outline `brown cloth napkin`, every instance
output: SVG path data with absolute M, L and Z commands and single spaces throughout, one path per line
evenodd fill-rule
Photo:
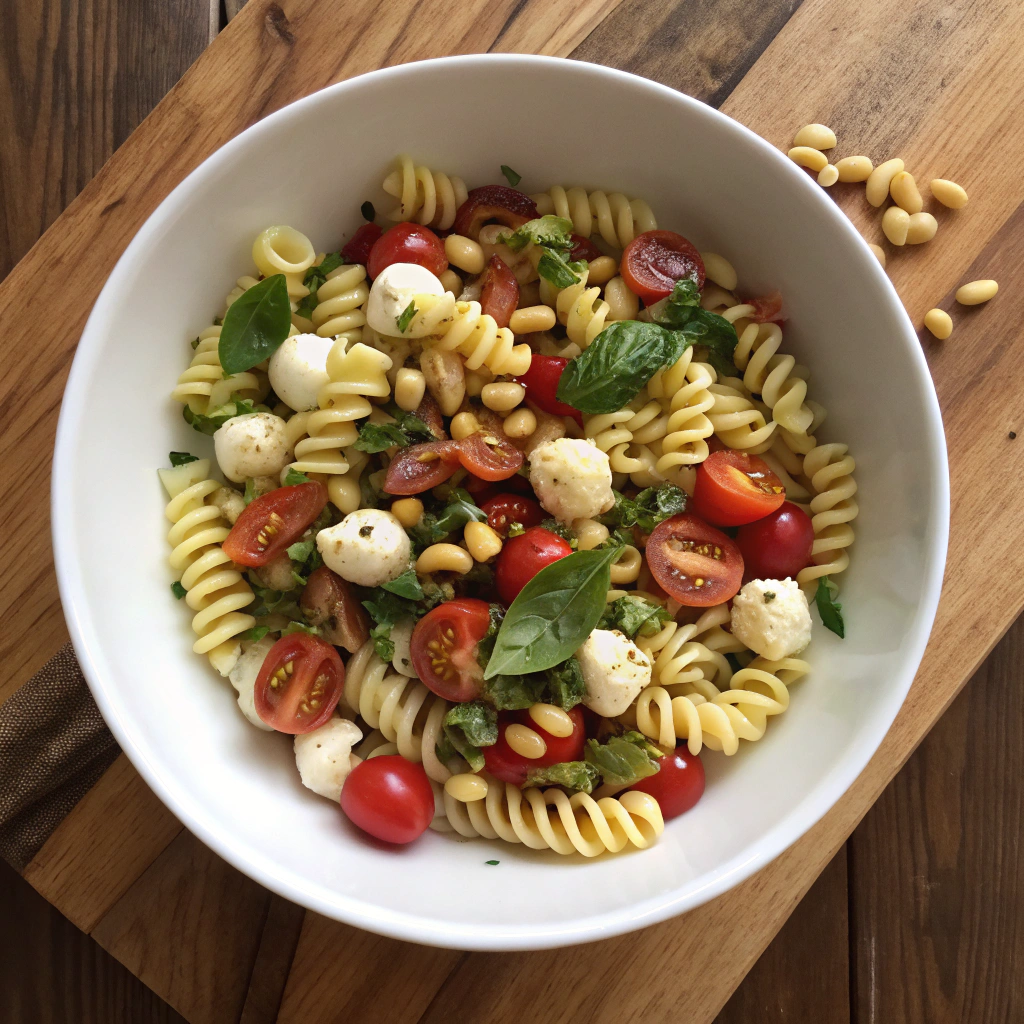
M 119 747 L 103 721 L 80 669 L 71 644 L 67 642 L 53 659 L 0 707 L 0 855 L 19 871 L 24 868 L 60 823 L 119 755 Z

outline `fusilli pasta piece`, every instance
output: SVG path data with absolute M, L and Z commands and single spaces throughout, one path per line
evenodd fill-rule
M 258 403 L 269 394 L 269 381 L 265 372 L 257 368 L 225 377 L 220 361 L 218 350 L 221 327 L 216 325 L 205 329 L 200 333 L 193 357 L 188 367 L 181 375 L 171 394 L 172 398 L 188 405 L 195 414 L 206 415 L 211 408 L 216 408 L 228 402 L 233 393 Z
M 323 337 L 343 338 L 352 345 L 363 340 L 363 327 L 366 323 L 365 308 L 369 292 L 366 282 L 366 270 L 361 264 L 339 266 L 327 274 L 325 283 L 317 289 L 317 304 L 312 313 L 311 320 L 317 334 Z
M 822 444 L 812 449 L 804 458 L 804 475 L 810 482 L 812 494 L 810 508 L 815 538 L 812 545 L 812 557 L 814 564 L 803 569 L 797 576 L 799 584 L 809 583 L 826 574 L 831 577 L 845 570 L 849 564 L 849 556 L 846 549 L 853 543 L 854 533 L 850 524 L 860 511 L 854 497 L 858 488 L 852 475 L 855 469 L 855 460 L 849 455 L 846 444 Z
M 303 282 L 306 272 L 314 263 L 316 253 L 308 237 L 295 229 L 283 224 L 267 228 L 257 236 L 252 249 L 253 259 L 263 278 L 282 273 L 286 279 L 289 297 L 294 301 L 309 295 L 309 290 Z
M 484 366 L 494 374 L 521 375 L 528 370 L 533 354 L 528 344 L 515 344 L 513 333 L 507 328 L 499 328 L 493 317 L 483 313 L 479 301 L 455 302 L 454 319 L 441 321 L 433 335 L 424 339 L 425 347 L 445 351 L 454 351 L 464 356 L 466 370 L 477 370 Z M 443 305 L 445 298 L 451 299 L 451 293 L 438 298 L 438 305 Z M 429 296 L 417 296 L 415 300 L 418 305 Z M 431 305 L 425 303 L 424 315 L 429 314 Z
M 777 425 L 774 420 L 766 419 L 765 413 L 748 393 L 738 378 L 725 378 L 717 383 L 708 384 L 707 388 L 713 399 L 713 404 L 707 415 L 715 432 L 727 447 L 753 454 L 760 454 L 769 448 Z
M 708 415 L 716 401 L 709 389 L 715 380 L 714 371 L 705 364 L 693 361 L 693 348 L 688 348 L 673 366 L 656 374 L 649 384 L 650 394 L 659 399 L 669 415 L 665 433 L 661 440 L 661 455 L 657 463 L 657 471 L 667 477 L 675 467 L 696 464 L 705 460 L 709 452 L 707 440 L 714 432 L 714 427 Z
M 558 216 L 572 221 L 574 231 L 586 238 L 590 238 L 595 228 L 609 246 L 622 249 L 638 234 L 657 228 L 656 220 L 648 204 L 640 199 L 629 200 L 622 193 L 589 192 L 579 187 L 565 188 L 556 185 L 547 192 L 531 196 L 541 215 L 554 213 Z
M 403 155 L 397 158 L 397 167 L 384 179 L 383 190 L 400 201 L 400 205 L 389 214 L 390 219 L 397 221 L 413 221 L 443 230 L 451 229 L 458 207 L 467 200 L 468 193 L 465 183 L 460 178 L 433 171 L 424 166 L 415 166 L 410 157 Z

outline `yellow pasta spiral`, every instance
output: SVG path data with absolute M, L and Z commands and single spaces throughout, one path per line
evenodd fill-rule
M 286 279 L 289 297 L 294 301 L 309 295 L 309 290 L 303 282 L 306 272 L 314 263 L 316 253 L 308 237 L 295 229 L 284 225 L 267 227 L 255 240 L 252 251 L 253 259 L 261 274 L 266 277 L 282 273 Z
M 804 477 L 809 480 L 813 496 L 809 502 L 815 538 L 812 545 L 812 557 L 814 564 L 800 571 L 797 578 L 800 584 L 809 583 L 824 575 L 834 576 L 846 569 L 849 563 L 849 556 L 846 549 L 853 543 L 854 533 L 850 524 L 860 511 L 854 497 L 858 488 L 852 475 L 855 469 L 855 461 L 848 453 L 847 445 L 833 444 L 818 445 L 804 457 Z
M 221 320 L 227 311 L 236 299 L 237 299 L 252 287 L 259 283 L 259 278 L 248 275 L 244 275 L 236 280 L 235 287 L 226 295 L 224 309 L 221 315 Z
M 365 309 L 369 291 L 366 281 L 366 268 L 358 264 L 339 266 L 327 274 L 325 283 L 317 289 L 317 304 L 313 310 L 311 320 L 317 334 L 323 337 L 340 337 L 352 344 L 363 341 L 363 326 L 366 322 Z
M 657 228 L 656 220 L 648 204 L 640 199 L 630 200 L 622 193 L 588 192 L 584 188 L 554 186 L 547 192 L 531 196 L 541 215 L 553 214 L 572 221 L 574 232 L 590 239 L 595 227 L 608 246 L 623 249 L 637 234 Z
M 465 837 L 482 837 L 523 844 L 532 849 L 550 849 L 564 856 L 577 852 L 588 858 L 607 852 L 617 852 L 629 845 L 645 849 L 664 831 L 664 822 L 657 800 L 645 793 L 630 790 L 617 798 L 605 797 L 598 799 L 580 792 L 569 795 L 560 789 L 521 788 L 485 776 L 488 786 L 485 798 L 466 803 L 454 799 L 446 789 L 444 799 L 446 817 L 456 832 Z
M 200 333 L 193 357 L 188 367 L 181 375 L 171 394 L 172 398 L 188 405 L 193 412 L 201 415 L 228 402 L 233 393 L 256 402 L 262 401 L 269 393 L 269 382 L 265 371 L 254 369 L 235 374 L 225 378 L 217 350 L 222 327 L 214 325 L 205 329 Z
M 399 200 L 401 204 L 388 215 L 394 221 L 414 221 L 443 230 L 451 229 L 458 207 L 466 201 L 468 194 L 466 186 L 460 178 L 433 171 L 424 166 L 415 166 L 410 157 L 403 155 L 397 158 L 396 167 L 383 181 L 383 190 Z
M 705 364 L 693 361 L 693 349 L 689 348 L 672 367 L 656 374 L 648 386 L 652 396 L 659 398 L 669 414 L 666 430 L 661 440 L 661 456 L 657 463 L 657 471 L 667 477 L 676 467 L 696 464 L 706 459 L 709 451 L 706 439 L 715 432 L 708 414 L 716 402 L 708 388 L 716 381 L 714 371 Z
M 513 333 L 507 328 L 499 328 L 493 317 L 483 313 L 480 303 L 475 301 L 455 303 L 454 319 L 439 324 L 437 335 L 424 339 L 425 346 L 434 347 L 442 351 L 456 351 L 464 357 L 466 370 L 476 370 L 484 366 L 494 374 L 521 375 L 528 370 L 533 355 L 528 344 L 515 344 Z M 419 304 L 422 297 L 417 296 L 415 301 Z
M 766 419 L 766 413 L 747 391 L 740 379 L 730 377 L 708 385 L 707 389 L 713 398 L 713 404 L 707 414 L 715 433 L 730 448 L 745 451 L 751 454 L 759 454 L 769 448 L 777 425 L 774 420 Z

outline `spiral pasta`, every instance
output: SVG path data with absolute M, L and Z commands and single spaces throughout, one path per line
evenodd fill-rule
M 809 583 L 824 575 L 833 576 L 845 570 L 850 563 L 847 550 L 854 540 L 853 530 L 850 524 L 857 516 L 859 509 L 854 497 L 858 488 L 852 475 L 855 468 L 855 460 L 849 455 L 847 445 L 833 443 L 816 446 L 804 458 L 804 476 L 809 480 L 813 496 L 809 502 L 815 538 L 812 544 L 812 558 L 814 563 L 802 570 L 796 578 L 800 584 Z
M 446 817 L 456 832 L 465 837 L 482 837 L 523 844 L 532 849 L 550 849 L 562 855 L 578 853 L 590 858 L 605 852 L 619 852 L 628 845 L 646 849 L 664 830 L 664 822 L 657 800 L 645 793 L 630 790 L 618 798 L 606 797 L 598 799 L 581 792 L 568 795 L 560 789 L 525 789 L 484 776 L 489 786 L 483 799 L 463 803 L 453 798 L 446 788 L 444 799 Z
M 713 404 L 706 414 L 715 432 L 727 447 L 759 455 L 771 446 L 773 434 L 777 425 L 774 420 L 766 419 L 765 412 L 746 390 L 738 378 L 725 378 L 718 382 L 706 386 L 713 399 Z
M 529 369 L 532 353 L 529 344 L 514 344 L 514 336 L 508 328 L 499 328 L 493 317 L 483 313 L 480 302 L 455 302 L 454 319 L 439 325 L 438 334 L 424 339 L 425 345 L 443 351 L 456 351 L 464 357 L 466 370 L 476 370 L 484 366 L 494 374 L 521 375 Z M 421 297 L 417 296 L 416 301 L 419 305 Z
M 263 278 L 282 273 L 286 279 L 289 297 L 294 301 L 309 295 L 309 289 L 303 284 L 306 271 L 314 264 L 316 253 L 308 237 L 293 228 L 282 225 L 267 228 L 257 236 L 252 249 L 253 259 Z
M 404 155 L 397 158 L 397 167 L 385 179 L 382 186 L 385 192 L 399 200 L 400 205 L 389 214 L 390 219 L 397 221 L 413 221 L 443 230 L 451 228 L 458 208 L 468 198 L 468 191 L 461 178 L 432 171 L 424 166 L 415 166 L 410 157 Z
M 225 298 L 225 302 L 224 309 L 221 315 L 222 320 L 228 309 L 241 295 L 259 283 L 259 278 L 248 275 L 244 275 L 237 279 L 235 285 Z
M 565 188 L 556 185 L 547 192 L 531 196 L 541 215 L 553 214 L 572 221 L 574 232 L 589 239 L 596 227 L 601 237 L 608 245 L 620 249 L 625 247 L 637 234 L 657 228 L 656 220 L 648 204 L 640 199 L 629 200 L 621 193 L 589 192 L 579 187 Z
M 269 394 L 269 381 L 265 372 L 257 368 L 225 377 L 221 364 L 218 351 L 221 327 L 216 325 L 204 329 L 198 337 L 198 344 L 188 368 L 181 374 L 171 394 L 172 398 L 185 404 L 196 414 L 205 415 L 212 408 L 217 408 L 230 400 L 232 393 L 259 403 Z
M 661 439 L 661 455 L 657 463 L 658 472 L 667 477 L 676 467 L 696 464 L 706 459 L 709 451 L 706 439 L 714 433 L 714 427 L 707 414 L 714 408 L 715 400 L 709 388 L 715 381 L 714 371 L 705 364 L 693 361 L 693 348 L 688 348 L 674 365 L 656 375 L 648 385 L 651 395 L 661 400 L 669 415 L 664 435 Z
M 317 303 L 311 317 L 313 326 L 319 336 L 343 338 L 352 345 L 363 340 L 363 326 L 366 322 L 365 307 L 369 293 L 364 266 L 357 264 L 339 266 L 326 275 L 326 282 L 317 289 Z

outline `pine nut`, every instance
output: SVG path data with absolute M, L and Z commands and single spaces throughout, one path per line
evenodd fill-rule
M 531 728 L 518 723 L 514 723 L 505 729 L 505 739 L 509 747 L 516 753 L 525 758 L 536 759 L 543 757 L 547 750 L 547 744 L 541 735 Z
M 501 412 L 508 412 L 520 405 L 525 396 L 525 388 L 520 384 L 509 381 L 489 384 L 483 387 L 480 397 L 484 406 L 494 411 Z
M 951 209 L 960 209 L 968 203 L 968 196 L 965 190 L 958 184 L 948 179 L 933 179 L 930 183 L 930 188 L 933 196 L 943 205 Z
M 510 317 L 509 326 L 514 334 L 530 334 L 552 329 L 556 322 L 556 315 L 554 310 L 546 305 L 536 305 L 515 310 Z
M 459 441 L 482 429 L 481 424 L 473 413 L 467 411 L 458 413 L 452 418 L 450 429 L 450 433 L 453 440 Z
M 403 410 L 409 412 L 415 411 L 422 402 L 426 386 L 424 374 L 419 369 L 402 368 L 397 371 L 394 392 L 395 403 Z
M 868 180 L 874 168 L 870 159 L 865 156 L 850 156 L 837 161 L 836 166 L 838 173 L 838 181 L 843 182 L 860 182 Z
M 589 261 L 587 282 L 588 286 L 603 286 L 618 273 L 618 262 L 610 256 L 601 256 Z
M 913 175 L 906 171 L 901 171 L 894 175 L 890 183 L 890 193 L 894 201 L 903 209 L 911 215 L 920 213 L 923 208 L 922 198 Z
M 907 244 L 919 244 L 929 241 L 935 236 L 938 225 L 934 216 L 926 212 L 917 212 L 910 215 L 907 238 Z
M 553 736 L 559 738 L 566 738 L 572 735 L 574 728 L 573 720 L 563 709 L 551 704 L 539 703 L 530 706 L 529 713 L 530 717 L 536 725 Z
M 795 146 L 788 151 L 789 158 L 801 166 L 808 168 L 816 173 L 821 171 L 828 163 L 827 159 L 819 150 L 806 146 Z
M 906 243 L 909 228 L 910 216 L 906 211 L 897 206 L 892 206 L 885 211 L 882 220 L 882 231 L 891 243 L 898 246 L 902 246 Z
M 883 249 L 878 245 L 874 243 L 868 243 L 871 250 L 883 268 L 886 266 L 886 255 Z
M 477 562 L 485 562 L 499 554 L 502 548 L 502 539 L 487 523 L 471 521 L 464 527 L 464 538 L 468 551 Z
M 951 335 L 953 327 L 952 319 L 948 313 L 938 308 L 933 308 L 927 312 L 924 318 L 924 323 L 927 329 L 939 340 L 945 340 Z
M 454 572 L 464 574 L 470 571 L 473 567 L 474 562 L 468 551 L 454 544 L 448 543 L 436 543 L 428 547 L 419 555 L 415 566 L 417 573 L 427 574 L 442 571 Z
M 605 287 L 604 298 L 610 308 L 606 318 L 609 321 L 635 319 L 639 311 L 639 298 L 629 288 L 621 276 L 615 276 Z
M 700 254 L 704 263 L 707 278 L 727 291 L 734 291 L 738 283 L 738 275 L 731 263 L 719 254 L 709 252 Z
M 483 250 L 479 243 L 467 237 L 457 234 L 451 234 L 446 237 L 444 244 L 446 256 L 450 264 L 470 274 L 478 274 L 482 272 L 486 262 Z
M 398 520 L 402 526 L 408 529 L 416 525 L 422 517 L 424 509 L 421 499 L 411 497 L 399 499 L 393 502 L 390 511 Z
M 998 290 L 998 285 L 995 280 L 985 279 L 970 282 L 960 287 L 955 294 L 956 301 L 963 305 L 977 305 L 988 301 L 996 295 Z
M 521 408 L 515 410 L 505 418 L 503 428 L 507 436 L 511 438 L 522 438 L 527 437 L 535 431 L 537 427 L 536 415 L 529 408 Z
M 812 123 L 806 125 L 798 131 L 794 139 L 794 147 L 808 147 L 818 150 L 828 150 L 834 148 L 837 143 L 836 134 L 828 127 L 819 123 Z
M 876 207 L 882 206 L 889 194 L 890 183 L 895 175 L 906 168 L 901 158 L 894 158 L 883 163 L 874 168 L 867 180 L 866 189 L 866 196 L 870 204 Z
M 482 394 L 483 388 L 493 381 L 494 375 L 484 366 L 474 370 L 466 369 L 464 374 L 466 394 L 471 397 L 478 397 Z
M 463 282 L 461 277 L 454 271 L 449 268 L 442 272 L 439 279 L 446 292 L 450 292 L 457 297 L 461 292 L 463 288 Z
M 836 167 L 831 164 L 827 164 L 819 173 L 817 177 L 818 183 L 824 187 L 830 187 L 836 183 L 839 179 L 839 173 Z
M 484 799 L 488 791 L 488 784 L 486 779 L 470 773 L 464 773 L 451 776 L 444 784 L 445 792 L 453 799 L 463 803 L 468 803 Z

